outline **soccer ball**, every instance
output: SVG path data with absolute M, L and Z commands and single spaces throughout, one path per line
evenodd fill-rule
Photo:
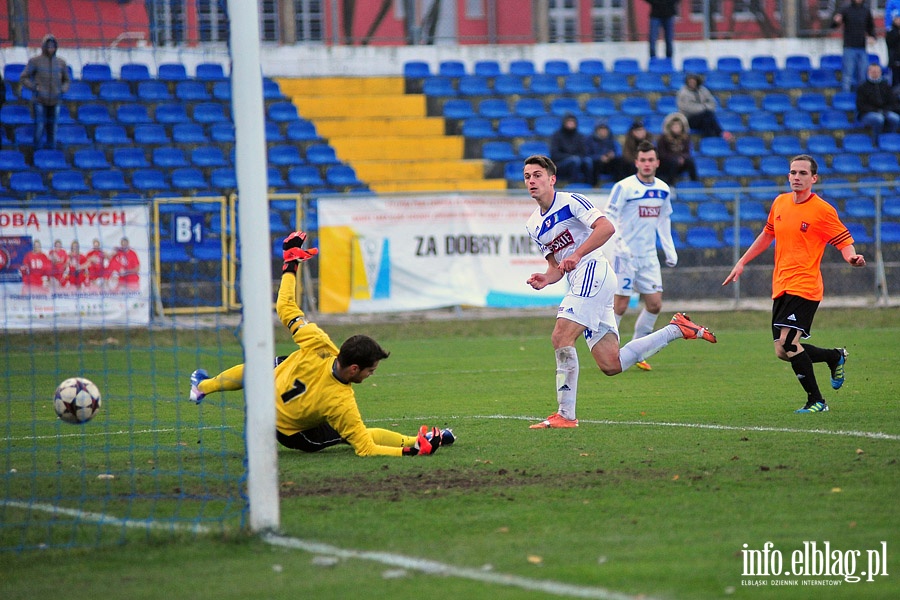
M 59 418 L 69 423 L 79 424 L 84 423 L 92 419 L 101 408 L 101 395 L 97 386 L 88 379 L 80 377 L 74 377 L 67 379 L 60 383 L 55 392 L 54 399 L 54 409 Z

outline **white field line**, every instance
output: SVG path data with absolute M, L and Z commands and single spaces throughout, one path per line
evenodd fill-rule
M 370 561 L 397 568 L 433 575 L 452 577 L 485 583 L 542 592 L 557 596 L 603 600 L 633 600 L 637 598 L 653 600 L 646 595 L 634 596 L 597 587 L 581 586 L 548 580 L 541 580 L 494 572 L 489 570 L 460 567 L 430 560 L 386 552 L 346 549 L 319 542 L 284 536 L 272 533 L 264 533 L 261 537 L 262 541 L 275 546 L 343 559 L 356 559 Z M 211 533 L 215 530 L 198 524 L 191 525 L 143 520 L 123 519 L 105 514 L 67 508 L 44 503 L 31 503 L 13 500 L 0 499 L 0 505 L 27 510 L 33 510 L 76 518 L 80 520 L 116 527 L 166 531 L 184 531 L 199 534 Z

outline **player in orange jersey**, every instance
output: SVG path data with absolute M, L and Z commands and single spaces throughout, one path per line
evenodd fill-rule
M 775 241 L 775 249 L 772 296 L 773 300 L 772 327 L 776 357 L 790 363 L 807 396 L 806 405 L 794 412 L 803 413 L 823 412 L 830 410 L 816 383 L 813 363 L 826 362 L 831 370 L 832 389 L 839 389 L 844 383 L 844 365 L 847 355 L 846 348 L 823 349 L 809 344 L 801 345 L 798 339 L 810 337 L 813 320 L 824 291 L 820 265 L 826 245 L 832 245 L 840 251 L 845 261 L 854 267 L 865 267 L 865 258 L 856 252 L 851 234 L 839 218 L 835 209 L 810 189 L 818 179 L 818 164 L 810 155 L 799 155 L 790 160 L 789 181 L 792 192 L 776 196 L 763 230 L 736 264 L 722 285 L 738 280 L 747 264 L 767 249 Z

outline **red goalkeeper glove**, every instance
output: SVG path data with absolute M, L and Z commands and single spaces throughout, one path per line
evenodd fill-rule
M 403 456 L 415 456 L 420 454 L 427 455 L 433 454 L 437 451 L 441 444 L 441 437 L 440 430 L 436 427 L 429 428 L 428 426 L 422 425 L 419 430 L 415 445 L 412 447 L 403 448 Z M 425 436 L 431 434 L 431 439 Z
M 301 231 L 297 231 L 290 234 L 283 242 L 283 273 L 289 272 L 295 274 L 300 263 L 308 260 L 319 253 L 317 248 L 311 248 L 308 250 L 301 249 L 307 238 L 306 232 Z

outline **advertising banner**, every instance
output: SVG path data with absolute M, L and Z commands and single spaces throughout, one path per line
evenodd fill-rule
M 443 195 L 412 197 L 323 197 L 318 200 L 319 239 L 319 310 L 328 313 L 360 313 L 417 310 L 453 306 L 498 307 L 556 306 L 566 291 L 564 281 L 537 292 L 525 283 L 532 273 L 545 271 L 547 263 L 525 230 L 526 221 L 537 205 L 525 193 L 514 196 L 493 196 Z
M 149 210 L 145 205 L 111 207 L 30 209 L 18 207 L 0 207 L 0 323 L 4 329 L 88 328 L 148 324 L 150 319 Z

